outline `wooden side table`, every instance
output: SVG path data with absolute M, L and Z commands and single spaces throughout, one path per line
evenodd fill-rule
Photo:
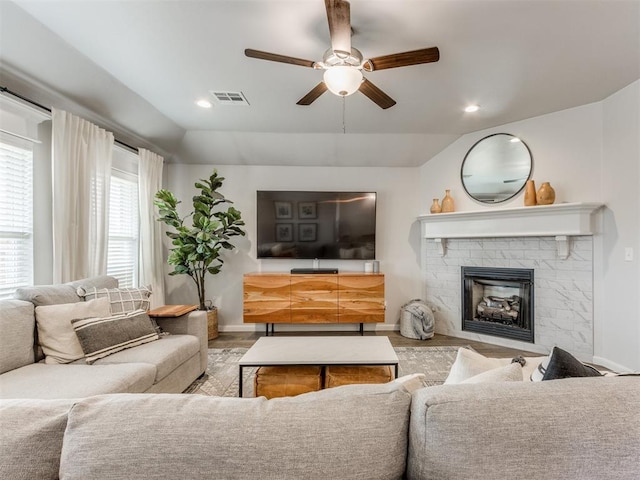
M 181 316 L 197 309 L 197 305 L 166 305 L 153 309 L 148 312 L 148 315 L 153 318 L 173 318 Z
M 166 305 L 149 311 L 149 316 L 153 318 L 173 318 L 181 316 L 197 309 L 197 305 Z M 218 326 L 217 309 L 207 310 L 208 330 L 208 341 L 218 337 Z

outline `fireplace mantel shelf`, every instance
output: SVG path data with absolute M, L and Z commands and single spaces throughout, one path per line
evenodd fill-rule
M 597 203 L 561 203 L 547 206 L 521 207 L 435 214 L 422 215 L 418 217 L 422 225 L 423 238 L 435 240 L 439 245 L 440 254 L 444 255 L 446 251 L 446 239 L 455 238 L 531 237 L 540 237 L 551 236 L 556 238 L 559 258 L 567 258 L 569 253 L 569 236 L 592 235 L 596 232 L 593 214 L 604 205 Z

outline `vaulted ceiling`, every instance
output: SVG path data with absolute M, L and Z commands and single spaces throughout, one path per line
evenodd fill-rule
M 295 103 L 322 79 L 322 71 L 245 57 L 243 51 L 250 48 L 317 61 L 330 46 L 325 6 L 323 0 L 171 1 L 1 1 L 0 66 L 3 71 L 30 78 L 83 104 L 170 152 L 179 150 L 193 162 L 286 164 L 389 165 L 418 165 L 463 134 L 601 100 L 640 77 L 640 0 L 351 0 L 352 45 L 369 57 L 435 46 L 441 51 L 439 62 L 365 73 L 366 77 L 398 103 L 385 111 L 359 92 L 343 99 L 327 92 L 307 107 Z M 210 110 L 195 106 L 195 100 L 209 96 L 211 91 L 243 92 L 249 106 L 214 105 Z M 295 158 L 285 158 L 281 145 L 288 143 L 295 148 Z M 481 106 L 473 115 L 462 110 L 471 102 Z M 310 155 L 303 159 L 299 153 L 307 149 Z

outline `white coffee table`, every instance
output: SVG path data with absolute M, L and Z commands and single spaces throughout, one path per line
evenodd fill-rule
M 394 374 L 397 379 L 399 360 L 388 338 L 383 336 L 289 336 L 287 337 L 261 337 L 245 354 L 239 361 L 239 396 L 242 397 L 243 371 L 245 367 L 300 365 L 327 366 L 332 365 L 393 365 L 395 370 Z

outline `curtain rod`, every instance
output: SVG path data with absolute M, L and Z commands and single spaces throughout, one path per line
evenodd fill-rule
M 9 94 L 20 99 L 21 100 L 33 105 L 50 113 L 52 113 L 52 109 L 41 104 L 22 95 L 10 90 L 6 87 L 0 85 L 0 92 Z M 137 153 L 139 152 L 139 149 L 119 140 L 114 138 L 114 142 L 119 145 L 123 147 L 127 148 Z

